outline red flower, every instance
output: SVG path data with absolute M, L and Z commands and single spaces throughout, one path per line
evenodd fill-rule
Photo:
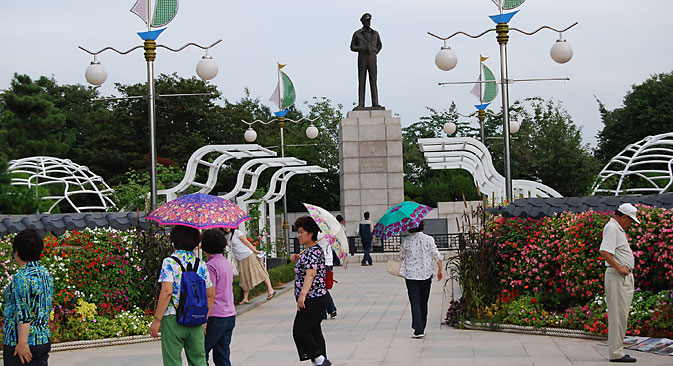
M 531 303 L 534 304 L 535 304 L 537 300 L 535 298 L 531 298 Z

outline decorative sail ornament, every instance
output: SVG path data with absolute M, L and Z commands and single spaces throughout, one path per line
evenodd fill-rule
M 497 83 L 493 73 L 483 62 L 489 58 L 487 57 L 480 56 L 480 74 L 477 82 L 471 91 L 470 94 L 474 95 L 480 102 L 481 105 L 487 105 L 495 99 L 498 93 L 497 90 Z M 478 107 L 477 107 L 479 109 L 483 109 Z
M 279 70 L 287 65 L 278 64 L 279 76 L 278 83 L 272 95 L 269 100 L 276 104 L 281 111 L 287 109 L 292 106 L 295 102 L 296 98 L 296 94 L 294 86 L 291 80 L 286 73 Z
M 522 5 L 525 0 L 492 0 L 495 5 L 497 5 L 501 13 L 504 10 L 509 10 L 513 9 Z
M 140 17 L 147 25 L 148 29 L 161 27 L 166 25 L 172 21 L 176 15 L 178 10 L 178 0 L 156 0 L 154 8 L 154 15 L 151 21 L 149 15 L 151 7 L 151 0 L 137 0 L 136 2 L 130 11 Z

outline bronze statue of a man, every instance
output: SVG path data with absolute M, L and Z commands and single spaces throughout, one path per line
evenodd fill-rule
M 360 19 L 363 25 L 361 29 L 357 30 L 353 35 L 350 47 L 352 52 L 358 52 L 358 106 L 354 109 L 360 109 L 364 108 L 365 102 L 365 86 L 367 73 L 369 73 L 369 81 L 373 108 L 382 108 L 379 104 L 378 98 L 377 81 L 377 63 L 376 56 L 382 48 L 382 44 L 378 32 L 374 30 L 370 27 L 372 14 L 364 13 Z

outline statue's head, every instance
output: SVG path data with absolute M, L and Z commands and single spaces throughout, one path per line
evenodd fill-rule
M 370 13 L 364 13 L 360 19 L 362 23 L 365 28 L 369 28 L 371 23 L 371 19 L 372 17 Z

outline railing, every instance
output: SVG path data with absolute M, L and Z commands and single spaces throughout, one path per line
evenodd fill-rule
M 444 250 L 463 251 L 466 247 L 466 241 L 463 233 L 452 233 L 450 234 L 427 234 L 433 237 L 439 250 Z M 379 238 L 374 238 L 371 253 L 387 253 L 398 252 L 402 236 L 395 236 L 383 241 Z M 359 236 L 350 236 L 348 239 L 350 254 L 364 253 L 361 241 Z M 297 238 L 294 238 L 291 248 L 291 253 L 298 253 L 301 251 L 301 247 Z

